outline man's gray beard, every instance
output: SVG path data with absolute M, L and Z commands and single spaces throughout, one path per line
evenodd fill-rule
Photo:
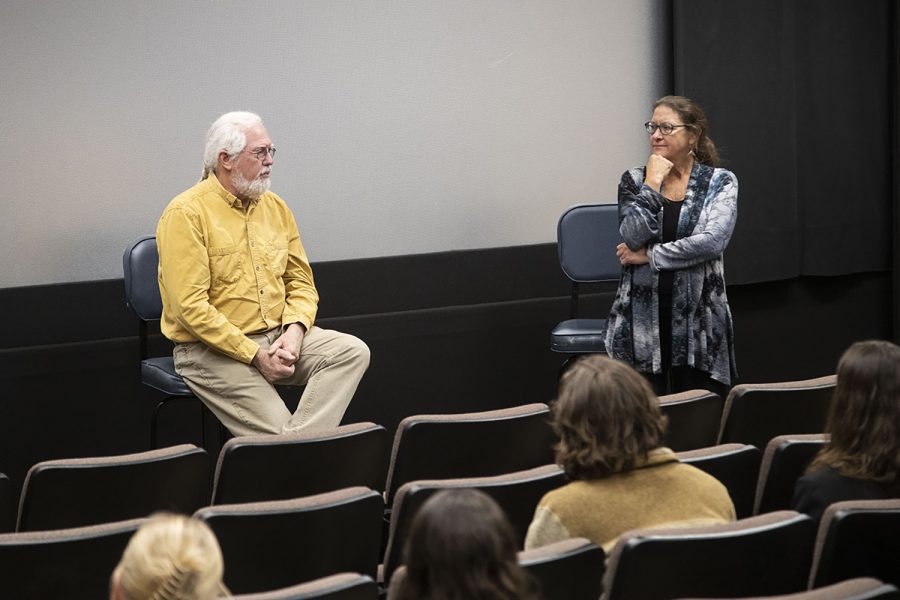
M 270 187 L 270 177 L 257 177 L 251 181 L 244 178 L 240 172 L 235 171 L 232 177 L 232 183 L 236 191 L 238 196 L 243 196 L 247 198 L 255 200 L 261 197 Z

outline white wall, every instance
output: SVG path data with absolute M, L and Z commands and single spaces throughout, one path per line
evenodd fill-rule
M 646 139 L 640 128 L 665 81 L 664 0 L 259 0 L 4 0 L 0 5 L 0 169 L 5 210 L 0 221 L 0 287 L 121 277 L 121 250 L 137 236 L 152 232 L 167 201 L 199 178 L 205 129 L 221 112 L 244 108 L 261 113 L 278 148 L 272 186 L 294 209 L 307 250 L 314 261 L 553 242 L 557 215 L 569 204 L 591 201 L 613 202 L 620 172 L 646 158 Z

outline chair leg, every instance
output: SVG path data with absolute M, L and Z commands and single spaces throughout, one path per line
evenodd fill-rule
M 204 403 L 198 399 L 198 403 L 200 404 L 201 424 L 201 447 L 208 450 L 206 427 L 207 427 L 207 416 L 208 410 Z
M 159 414 L 163 405 L 167 402 L 168 398 L 166 398 L 158 402 L 154 410 L 151 422 L 150 441 L 150 449 L 153 450 L 157 448 L 157 426 Z
M 582 356 L 581 354 L 572 354 L 567 357 L 560 367 L 558 371 L 557 378 L 557 382 L 561 379 L 563 375 L 572 362 Z

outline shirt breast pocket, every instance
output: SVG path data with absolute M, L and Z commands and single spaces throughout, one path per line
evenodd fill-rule
M 288 250 L 288 243 L 276 241 L 267 244 L 266 248 L 266 252 L 268 267 L 275 277 L 281 277 L 285 272 L 287 265 L 289 251 Z
M 221 284 L 232 284 L 236 282 L 241 278 L 244 268 L 244 254 L 240 246 L 230 246 L 219 248 L 210 248 L 208 252 L 209 256 L 210 275 L 213 282 Z

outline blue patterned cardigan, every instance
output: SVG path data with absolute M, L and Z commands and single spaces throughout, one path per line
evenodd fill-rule
M 732 318 L 726 295 L 722 254 L 730 240 L 737 214 L 738 181 L 732 172 L 694 162 L 677 227 L 676 241 L 661 244 L 663 196 L 644 184 L 645 167 L 634 168 L 623 174 L 618 191 L 620 234 L 630 250 L 648 247 L 649 264 L 624 266 L 617 293 L 608 322 L 606 345 L 609 356 L 631 363 L 641 373 L 661 373 L 658 313 L 658 275 L 660 270 L 675 270 L 672 294 L 672 366 L 686 365 L 710 374 L 713 379 L 728 385 L 737 374 L 734 357 Z

